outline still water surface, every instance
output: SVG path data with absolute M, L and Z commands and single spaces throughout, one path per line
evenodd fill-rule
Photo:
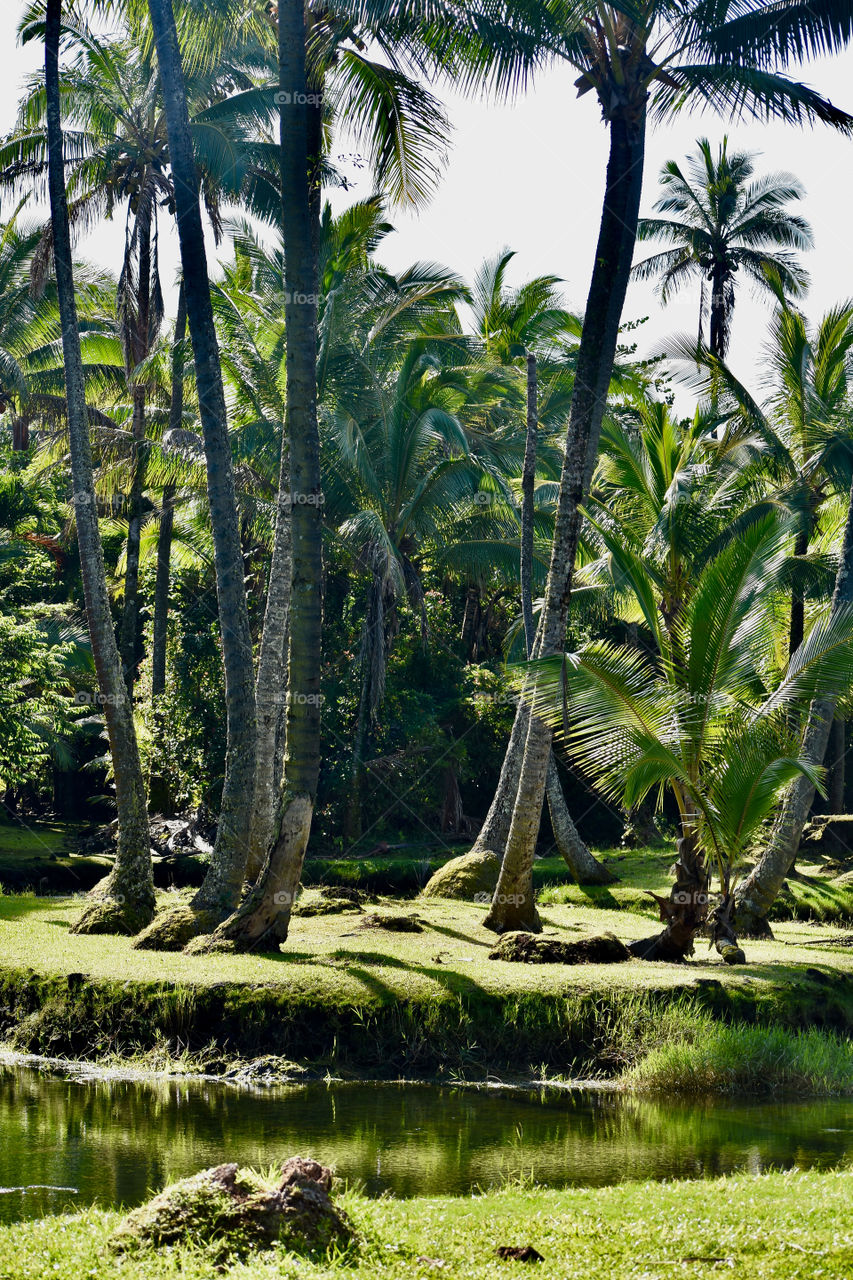
M 374 1196 L 388 1190 L 397 1196 L 463 1194 L 521 1177 L 552 1186 L 611 1184 L 625 1179 L 703 1178 L 744 1169 L 853 1167 L 853 1102 L 655 1102 L 607 1092 L 484 1090 L 425 1085 L 318 1083 L 250 1092 L 214 1082 L 135 1081 L 79 1079 L 17 1065 L 0 1065 L 0 1222 L 41 1215 L 95 1202 L 105 1206 L 137 1204 L 169 1181 L 223 1161 L 266 1167 L 292 1154 L 313 1155 Z

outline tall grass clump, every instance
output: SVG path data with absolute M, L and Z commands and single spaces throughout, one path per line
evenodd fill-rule
M 624 1072 L 621 1080 L 632 1088 L 665 1093 L 759 1093 L 788 1091 L 823 1096 L 853 1093 L 853 1044 L 832 1032 L 814 1028 L 795 1031 L 777 1027 L 728 1025 L 705 1016 L 695 1023 L 687 1037 L 662 1042 Z

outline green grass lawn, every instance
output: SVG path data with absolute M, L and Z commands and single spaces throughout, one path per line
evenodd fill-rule
M 619 965 L 523 965 L 489 960 L 496 936 L 482 927 L 483 905 L 430 899 L 401 903 L 387 898 L 371 911 L 418 915 L 424 927 L 422 933 L 399 933 L 363 928 L 358 913 L 293 918 L 289 939 L 278 954 L 197 956 L 170 952 L 135 951 L 126 937 L 74 936 L 68 932 L 83 910 L 82 899 L 43 899 L 24 895 L 0 897 L 0 969 L 25 965 L 44 975 L 77 972 L 96 978 L 195 984 L 234 983 L 285 985 L 291 993 L 309 996 L 321 992 L 327 1000 L 382 999 L 462 993 L 476 987 L 487 993 L 566 993 L 582 989 L 691 986 L 699 979 L 715 979 L 730 987 L 772 983 L 806 966 L 821 964 L 843 973 L 853 974 L 853 950 L 843 944 L 844 930 L 789 921 L 778 926 L 776 940 L 746 943 L 747 965 L 729 969 L 700 939 L 694 960 L 688 966 L 638 961 Z M 628 941 L 652 933 L 657 926 L 651 909 L 645 916 L 591 905 L 555 904 L 541 910 L 544 931 L 569 940 L 609 930 Z M 163 894 L 160 903 L 167 906 L 173 895 Z
M 491 1280 L 526 1271 L 523 1264 L 498 1259 L 497 1245 L 533 1245 L 546 1261 L 529 1271 L 552 1280 L 668 1280 L 673 1276 L 733 1275 L 741 1280 L 842 1280 L 853 1276 L 853 1174 L 846 1172 L 739 1175 L 711 1181 L 623 1184 L 603 1189 L 546 1190 L 512 1188 L 482 1196 L 455 1199 L 369 1200 L 351 1193 L 343 1198 L 361 1242 L 348 1256 L 330 1261 L 309 1260 L 276 1250 L 256 1253 L 246 1260 L 216 1268 L 200 1248 L 184 1247 L 112 1257 L 106 1241 L 121 1215 L 97 1211 L 0 1228 L 0 1279 L 5 1280 L 172 1280 L 208 1280 L 216 1274 L 228 1280 L 387 1280 L 439 1276 Z
M 41 892 L 70 892 L 87 890 L 106 874 L 111 863 L 105 858 L 72 856 L 83 824 L 36 822 L 24 824 L 0 821 L 0 884 L 6 892 L 17 892 L 26 888 Z

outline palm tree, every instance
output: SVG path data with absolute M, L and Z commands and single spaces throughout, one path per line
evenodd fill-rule
M 521 545 L 519 576 L 527 656 L 531 654 L 535 636 L 532 597 L 534 501 L 539 424 L 543 415 L 553 423 L 560 410 L 569 406 L 581 321 L 564 307 L 558 292 L 559 279 L 552 276 L 539 277 L 511 290 L 505 286 L 505 274 L 514 252 L 505 250 L 484 263 L 476 275 L 472 292 L 473 326 L 484 347 L 486 358 L 510 367 L 523 361 L 526 383 L 525 411 L 527 428 L 522 477 Z M 549 763 L 546 787 L 553 833 L 560 851 L 579 883 L 608 883 L 612 878 L 607 869 L 594 858 L 580 837 L 568 811 L 554 760 Z M 489 851 L 503 858 L 525 741 L 520 724 L 511 737 L 501 770 L 495 800 L 472 849 L 472 854 Z M 544 404 L 540 404 L 540 383 L 544 381 Z
M 794 251 L 811 249 L 814 241 L 809 223 L 785 207 L 804 196 L 802 185 L 790 173 L 772 173 L 753 182 L 755 153 L 728 153 L 728 138 L 724 136 L 715 159 L 707 138 L 698 140 L 698 154 L 689 159 L 686 176 L 676 161 L 668 161 L 661 170 L 660 183 L 663 193 L 653 208 L 665 217 L 640 219 L 637 239 L 665 241 L 670 247 L 634 265 L 633 276 L 641 280 L 660 277 L 659 294 L 664 305 L 683 286 L 696 279 L 702 280 L 699 315 L 699 337 L 701 342 L 706 311 L 705 281 L 710 291 L 710 351 L 720 359 L 725 358 L 729 346 L 738 272 L 750 280 L 758 293 L 776 298 L 771 279 L 777 281 L 787 295 L 797 297 L 806 289 L 809 280 Z
M 792 737 L 785 710 L 792 705 L 804 706 L 812 695 L 837 696 L 853 683 L 853 609 L 846 607 L 821 618 L 778 682 L 774 674 L 773 598 L 785 560 L 786 531 L 772 511 L 743 526 L 696 570 L 674 616 L 663 613 L 657 597 L 661 578 L 660 564 L 611 543 L 613 558 L 628 583 L 659 652 L 655 662 L 635 648 L 593 641 L 576 654 L 540 660 L 535 709 L 557 729 L 571 755 L 596 777 L 602 790 L 631 808 L 652 791 L 670 787 L 678 807 L 681 832 L 675 882 L 669 899 L 657 898 L 665 928 L 657 936 L 630 945 L 635 955 L 648 960 L 680 960 L 692 952 L 695 935 L 705 926 L 729 964 L 743 959 L 731 926 L 733 876 L 754 835 L 792 781 L 803 777 L 812 791 L 819 780 L 815 763 Z M 710 872 L 716 871 L 720 895 L 713 911 L 709 911 Z M 568 688 L 567 706 L 561 705 L 563 688 Z
M 686 101 L 795 122 L 823 121 L 849 132 L 853 119 L 808 87 L 779 74 L 776 68 L 792 54 L 807 55 L 846 41 L 850 35 L 849 13 L 828 2 L 806 8 L 799 3 L 716 5 L 710 10 L 703 0 L 673 6 L 663 0 L 649 0 L 641 4 L 608 5 L 596 3 L 591 14 L 567 34 L 559 53 L 579 70 L 578 93 L 596 92 L 611 136 L 603 212 L 577 364 L 549 576 L 535 653 L 542 658 L 562 649 L 581 525 L 581 510 L 594 465 L 637 234 L 647 118 L 663 117 Z M 532 891 L 532 866 L 550 752 L 551 729 L 531 717 L 505 858 L 486 925 L 496 931 L 540 928 Z
M 180 52 L 170 0 L 151 0 L 150 10 L 163 95 L 179 235 L 187 316 L 193 349 L 207 470 L 208 496 L 213 532 L 219 609 L 225 671 L 228 747 L 226 772 L 214 853 L 208 874 L 192 905 L 199 911 L 220 919 L 238 902 L 246 865 L 255 762 L 255 731 L 253 661 L 225 400 L 212 306 L 199 198 L 200 194 Z
M 701 344 L 675 338 L 669 352 L 683 368 L 683 381 L 714 398 L 727 422 L 720 446 L 726 448 L 753 437 L 764 452 L 766 469 L 781 489 L 779 494 L 797 514 L 790 616 L 789 654 L 801 645 L 805 632 L 805 595 L 809 582 L 811 544 L 820 527 L 821 509 L 829 496 L 847 493 L 853 473 L 853 422 L 849 380 L 853 371 L 853 302 L 847 301 L 832 308 L 813 326 L 785 297 L 780 281 L 767 277 L 778 304 L 763 353 L 762 397 L 749 391 L 726 364 Z
M 115 868 L 99 888 L 98 899 L 77 924 L 77 932 L 136 932 L 152 919 L 154 899 L 145 791 L 129 696 L 124 683 L 113 630 L 96 507 L 86 407 L 84 374 L 76 310 L 69 221 L 64 173 L 59 58 L 61 27 L 61 0 L 48 0 L 45 31 L 45 83 L 48 135 L 48 177 L 58 301 L 61 314 L 74 497 L 88 624 L 113 759 L 118 813 L 118 842 Z

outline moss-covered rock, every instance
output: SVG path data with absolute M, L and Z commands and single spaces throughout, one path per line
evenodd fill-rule
M 489 959 L 528 963 L 556 963 L 573 964 L 598 963 L 619 963 L 632 959 L 631 954 L 626 945 L 610 933 L 570 942 L 520 931 L 504 933 L 495 947 L 490 953 Z
M 213 912 L 196 910 L 190 904 L 172 908 L 160 914 L 135 939 L 132 945 L 136 949 L 166 951 L 182 951 L 189 941 L 199 935 L 211 933 L 219 922 L 219 917 Z
M 111 1236 L 111 1246 L 120 1253 L 137 1247 L 160 1247 L 189 1242 L 213 1247 L 216 1253 L 242 1255 L 252 1249 L 269 1247 L 280 1241 L 295 1252 L 325 1251 L 333 1244 L 344 1245 L 352 1239 L 353 1233 L 348 1221 L 331 1200 L 332 1172 L 314 1160 L 292 1157 L 283 1165 L 279 1182 L 272 1186 L 255 1173 L 229 1163 L 203 1171 L 171 1186 L 129 1214 Z
M 423 896 L 459 900 L 490 900 L 496 887 L 500 870 L 500 860 L 495 853 L 487 850 L 482 852 L 471 852 L 452 859 L 434 873 L 422 891 Z

